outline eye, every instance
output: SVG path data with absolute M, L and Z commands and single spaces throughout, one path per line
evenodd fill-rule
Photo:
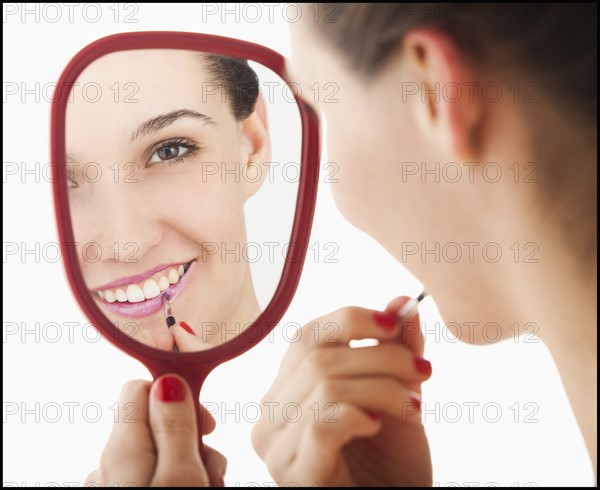
M 169 141 L 160 143 L 152 153 L 146 165 L 150 166 L 154 164 L 167 163 L 173 163 L 178 162 L 185 157 L 189 156 L 199 148 L 197 145 L 190 141 L 183 140 L 179 140 L 175 141 Z
M 80 187 L 80 185 L 77 179 L 79 177 L 76 173 L 75 168 L 77 164 L 73 165 L 67 164 L 66 167 L 66 171 L 67 189 L 72 189 Z
M 187 148 L 181 145 L 170 145 L 168 146 L 164 146 L 158 149 L 154 154 L 152 158 L 149 163 L 155 163 L 180 157 L 184 155 L 189 152 L 189 148 Z

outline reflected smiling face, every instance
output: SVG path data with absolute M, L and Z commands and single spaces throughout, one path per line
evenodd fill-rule
M 175 317 L 191 325 L 197 334 L 213 346 L 230 339 L 219 335 L 220 326 L 240 322 L 242 327 L 255 319 L 259 312 L 247 263 L 234 254 L 224 254 L 222 250 L 234 250 L 246 243 L 243 204 L 262 184 L 243 177 L 269 160 L 270 147 L 264 121 L 258 110 L 243 120 L 236 119 L 222 86 L 218 92 L 201 54 L 189 51 L 142 50 L 112 53 L 95 61 L 79 77 L 67 109 L 66 140 L 69 175 L 69 204 L 80 265 L 88 289 L 107 317 L 128 333 L 162 349 L 173 349 L 173 338 L 166 328 L 162 307 L 162 294 L 170 298 Z M 91 100 L 92 88 L 99 88 L 98 96 Z

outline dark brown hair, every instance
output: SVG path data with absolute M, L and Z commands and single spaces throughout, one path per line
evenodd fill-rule
M 202 54 L 202 59 L 211 77 L 210 82 L 215 84 L 223 89 L 226 97 L 230 104 L 234 117 L 238 120 L 244 120 L 254 111 L 255 105 L 259 95 L 259 81 L 257 76 L 246 60 L 213 54 Z
M 383 68 L 402 41 L 403 34 L 413 28 L 431 26 L 441 29 L 451 36 L 464 54 L 482 62 L 491 63 L 502 68 L 508 66 L 530 76 L 544 92 L 555 95 L 580 114 L 595 120 L 597 111 L 597 8 L 595 4 L 504 4 L 402 3 L 377 4 L 373 3 L 337 3 L 333 4 L 317 4 L 320 11 L 316 25 L 320 35 L 332 43 L 355 71 L 364 78 L 370 78 Z

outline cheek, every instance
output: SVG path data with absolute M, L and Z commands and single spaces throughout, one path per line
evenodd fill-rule
M 195 179 L 189 178 L 181 186 L 176 196 L 172 198 L 169 204 L 170 212 L 170 221 L 169 225 L 191 240 L 199 244 L 211 243 L 217 247 L 224 242 L 234 242 L 243 241 L 244 229 L 243 202 L 240 197 L 239 185 L 234 182 L 230 185 L 226 183 L 221 183 L 219 179 L 212 178 L 206 182 L 202 182 L 202 178 L 199 174 Z
M 340 114 L 339 117 L 328 118 L 328 159 L 331 168 L 337 172 L 328 180 L 332 183 L 332 191 L 337 207 L 347 220 L 364 231 L 374 236 L 380 235 L 379 230 L 386 227 L 386 216 L 394 206 L 397 192 L 396 185 L 399 177 L 396 173 L 399 156 L 397 150 L 397 141 L 386 137 L 385 133 L 373 123 L 367 123 L 367 118 L 359 119 L 349 118 L 347 114 Z
M 182 233 L 197 243 L 207 242 L 220 246 L 224 242 L 234 242 L 243 241 L 245 227 L 243 210 L 244 198 L 244 177 L 241 171 L 243 165 L 240 159 L 241 150 L 238 144 L 229 145 L 223 144 L 213 144 L 211 149 L 200 156 L 192 164 L 192 171 L 178 176 L 179 188 L 169 204 L 174 219 Z
M 368 165 L 365 161 L 365 156 L 362 151 L 361 141 L 344 137 L 344 130 L 338 127 L 335 131 L 330 131 L 328 137 L 328 163 L 329 175 L 324 177 L 323 181 L 330 182 L 333 196 L 337 207 L 346 219 L 357 226 L 361 219 L 361 215 L 364 211 L 369 192 L 368 186 L 360 183 L 365 183 L 365 175 L 368 171 Z
M 334 107 L 324 107 L 327 119 L 327 158 L 330 175 L 324 177 L 321 181 L 330 182 L 333 196 L 338 208 L 345 218 L 355 225 L 361 227 L 360 223 L 364 221 L 364 214 L 373 204 L 373 189 L 377 184 L 373 179 L 377 177 L 373 172 L 373 135 L 369 125 L 365 125 L 364 108 L 358 107 L 346 98 L 343 105 L 339 104 Z

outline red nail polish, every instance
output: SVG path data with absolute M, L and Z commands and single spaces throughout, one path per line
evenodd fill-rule
M 414 397 L 411 396 L 409 397 L 414 406 L 417 411 L 420 411 L 421 405 L 421 400 L 418 399 Z
M 423 374 L 431 374 L 432 370 L 432 367 L 430 362 L 422 358 L 415 356 L 414 360 L 417 371 Z
M 187 332 L 193 335 L 195 335 L 194 331 L 191 328 L 188 324 L 183 321 L 181 321 L 180 324 L 181 327 Z
M 184 400 L 185 396 L 185 388 L 180 379 L 172 376 L 164 376 L 157 381 L 156 392 L 156 397 L 163 402 L 179 402 Z
M 365 411 L 366 415 L 373 420 L 380 420 L 381 418 L 381 416 L 375 413 L 369 411 Z
M 373 315 L 375 322 L 381 327 L 388 330 L 394 328 L 397 324 L 397 319 L 396 315 L 388 312 L 384 312 L 374 311 Z

